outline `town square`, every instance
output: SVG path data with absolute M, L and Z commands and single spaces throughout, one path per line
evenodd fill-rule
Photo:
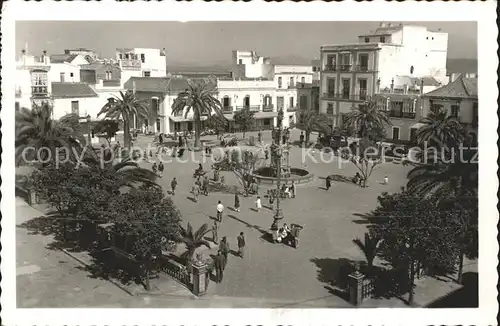
M 412 310 L 423 308 L 478 308 L 480 303 L 479 162 L 480 121 L 476 22 L 304 22 L 292 33 L 290 22 L 157 22 L 157 34 L 147 34 L 153 23 L 25 21 L 16 23 L 15 102 L 15 190 L 16 304 L 18 308 L 393 308 Z M 65 35 L 46 43 L 37 40 L 50 30 L 78 31 L 90 34 L 95 24 L 104 24 L 102 38 L 70 41 Z M 300 50 L 279 33 L 304 38 L 310 49 Z M 252 41 L 259 31 L 270 31 L 265 42 Z M 215 44 L 197 44 L 202 33 Z M 175 37 L 182 37 L 184 42 L 173 46 Z M 317 26 L 337 33 L 318 32 Z M 165 46 L 158 40 L 170 38 Z

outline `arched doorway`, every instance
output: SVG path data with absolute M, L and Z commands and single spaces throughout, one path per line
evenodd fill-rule
M 248 95 L 246 95 L 243 100 L 243 105 L 245 108 L 249 108 L 250 106 L 250 96 Z

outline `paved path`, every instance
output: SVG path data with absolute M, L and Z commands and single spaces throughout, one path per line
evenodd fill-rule
M 372 175 L 368 188 L 362 189 L 350 183 L 334 182 L 329 192 L 325 191 L 322 178 L 330 174 L 337 174 L 350 177 L 357 171 L 350 163 L 341 167 L 334 162 L 324 163 L 302 162 L 299 148 L 292 148 L 292 166 L 307 167 L 317 178 L 311 183 L 297 186 L 297 198 L 283 201 L 284 222 L 305 225 L 300 237 L 300 247 L 296 249 L 271 243 L 261 237 L 272 223 L 272 212 L 265 208 L 258 213 L 252 210 L 255 198 L 241 198 L 241 212 L 232 212 L 233 195 L 224 193 L 211 193 L 208 197 L 202 196 L 197 204 L 188 199 L 193 180 L 192 175 L 197 162 L 173 162 L 166 165 L 164 177 L 158 181 L 165 189 L 169 189 L 171 179 L 175 175 L 179 181 L 177 192 L 173 199 L 183 215 L 183 223 L 190 222 L 196 228 L 205 223 L 212 223 L 210 216 L 215 216 L 215 206 L 218 200 L 222 200 L 226 207 L 218 237 L 226 235 L 232 248 L 236 249 L 236 238 L 240 231 L 245 232 L 247 245 L 244 259 L 230 256 L 224 279 L 221 284 L 211 284 L 209 295 L 198 300 L 179 292 L 177 296 L 141 296 L 131 297 L 107 281 L 92 278 L 79 264 L 61 252 L 47 249 L 50 238 L 42 235 L 28 235 L 25 229 L 17 228 L 17 269 L 18 307 L 64 307 L 68 306 L 89 307 L 291 307 L 351 307 L 346 301 L 333 293 L 332 283 L 347 260 L 363 260 L 363 255 L 352 242 L 353 238 L 362 237 L 366 229 L 362 218 L 355 215 L 367 213 L 376 206 L 376 197 L 383 191 L 398 191 L 405 182 L 405 176 L 409 168 L 391 163 L 382 164 Z M 41 214 L 17 199 L 16 204 L 17 225 Z M 405 306 L 400 299 L 385 300 L 369 300 L 364 306 Z M 381 180 L 386 174 L 390 179 L 389 185 L 383 185 L 376 181 Z M 234 177 L 229 173 L 224 173 L 227 183 L 235 183 Z M 205 163 L 204 168 L 209 170 L 210 164 Z M 202 153 L 196 153 L 194 158 L 199 158 Z M 146 167 L 150 167 L 151 163 L 142 163 Z M 267 199 L 262 201 L 267 206 Z

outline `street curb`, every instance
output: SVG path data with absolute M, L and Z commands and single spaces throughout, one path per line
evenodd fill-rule
M 116 281 L 108 278 L 108 279 L 105 280 L 108 281 L 116 286 L 131 296 L 136 296 L 136 294 L 132 292 L 125 287 L 123 285 Z M 67 249 L 60 248 L 59 249 L 67 255 L 75 260 L 81 264 L 86 267 L 90 267 L 90 265 L 66 250 Z

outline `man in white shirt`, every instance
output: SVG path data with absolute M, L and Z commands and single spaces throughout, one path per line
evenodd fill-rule
M 222 216 L 224 208 L 224 207 L 221 202 L 222 201 L 218 201 L 217 208 L 217 220 L 220 222 L 222 222 Z

